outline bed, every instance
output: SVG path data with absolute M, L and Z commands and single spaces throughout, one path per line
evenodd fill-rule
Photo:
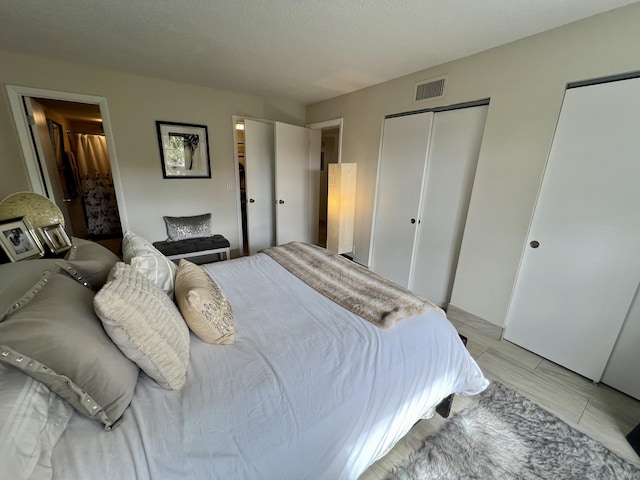
M 232 478 L 245 479 L 356 479 L 374 462 L 381 457 L 420 419 L 430 416 L 441 400 L 451 394 L 472 395 L 481 392 L 489 384 L 463 345 L 454 327 L 437 308 L 381 328 L 337 304 L 287 270 L 271 256 L 262 254 L 202 266 L 224 292 L 233 312 L 235 335 L 232 344 L 211 345 L 189 332 L 189 353 L 184 387 L 174 390 L 163 389 L 156 380 L 140 371 L 132 398 L 116 427 L 106 430 L 100 422 L 74 412 L 53 448 L 50 461 L 43 459 L 40 471 L 55 478 L 134 479 Z

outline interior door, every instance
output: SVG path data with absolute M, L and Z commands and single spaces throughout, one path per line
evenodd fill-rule
M 274 125 L 267 123 L 249 120 L 245 120 L 245 164 L 246 194 L 247 202 L 246 206 L 249 252 L 252 255 L 265 248 L 273 246 L 275 241 L 274 181 Z
M 45 112 L 43 105 L 34 99 L 25 96 L 24 101 L 25 110 L 29 121 L 32 140 L 34 145 L 40 166 L 40 173 L 47 192 L 47 196 L 59 207 L 65 220 L 65 227 L 69 233 L 74 234 L 72 230 L 72 224 L 65 200 L 56 159 L 51 142 Z
M 566 93 L 509 311 L 505 338 L 595 381 L 599 381 L 640 281 L 640 189 L 637 182 L 640 177 L 640 135 L 636 132 L 640 121 L 640 78 L 570 89 Z
M 450 299 L 477 163 L 481 145 L 488 105 L 472 107 L 435 113 L 428 156 L 428 162 L 423 191 L 423 197 L 415 251 L 413 273 L 409 288 L 416 293 L 443 307 L 447 306 Z
M 423 180 L 433 118 L 433 112 L 387 118 L 384 123 L 374 226 L 371 265 L 371 269 L 405 287 L 409 284 Z
M 292 241 L 312 242 L 311 233 L 315 225 L 317 232 L 318 216 L 317 208 L 310 210 L 310 192 L 318 190 L 311 183 L 312 165 L 320 165 L 320 131 L 277 122 L 275 122 L 275 190 L 276 220 L 276 244 L 280 245 Z
M 640 330 L 640 288 L 639 288 L 630 309 L 604 373 L 602 380 L 606 384 L 619 390 L 639 400 L 640 400 L 640 375 L 637 368 L 640 364 Z

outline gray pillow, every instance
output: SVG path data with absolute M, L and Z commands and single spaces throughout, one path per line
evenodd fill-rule
M 194 238 L 208 237 L 213 235 L 211 228 L 211 213 L 201 215 L 181 217 L 174 217 L 164 216 L 168 238 L 169 241 L 176 241 Z
M 100 244 L 88 240 L 72 237 L 72 246 L 63 259 L 68 262 L 69 270 L 73 269 L 97 291 L 106 283 L 107 277 L 113 266 L 121 259 L 112 252 Z
M 23 260 L 18 262 L 4 264 L 0 265 L 0 315 L 7 310 L 12 305 L 36 284 L 42 277 L 45 271 L 60 271 L 59 260 L 42 258 L 38 259 Z M 0 316 L 0 322 L 3 318 Z
M 51 390 L 66 400 L 81 414 L 103 423 L 106 429 L 112 429 L 131 402 L 138 376 L 138 367 L 123 355 L 108 337 L 93 310 L 94 292 L 63 273 L 48 272 L 21 297 L 0 314 L 0 361 L 19 369 L 48 386 Z

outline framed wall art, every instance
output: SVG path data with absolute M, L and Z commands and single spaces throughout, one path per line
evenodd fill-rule
M 163 178 L 169 179 L 178 178 L 211 178 L 208 133 L 207 126 L 172 122 L 156 121 L 156 125 L 163 173 Z
M 35 232 L 26 217 L 7 220 L 0 222 L 0 244 L 10 261 L 14 262 L 30 258 L 39 257 L 44 256 L 44 250 Z

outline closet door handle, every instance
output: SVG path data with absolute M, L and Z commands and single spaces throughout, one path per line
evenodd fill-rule
M 416 222 L 415 218 L 411 218 L 410 222 L 412 223 L 410 224 L 415 224 Z
M 252 197 L 250 200 L 249 198 L 249 203 L 255 203 L 255 201 Z
M 284 200 L 281 199 L 277 202 L 280 204 L 284 204 L 285 203 Z
M 530 244 L 531 248 L 535 248 L 534 249 L 539 247 L 540 245 L 540 243 L 538 241 L 534 240 L 535 241 L 531 241 Z

